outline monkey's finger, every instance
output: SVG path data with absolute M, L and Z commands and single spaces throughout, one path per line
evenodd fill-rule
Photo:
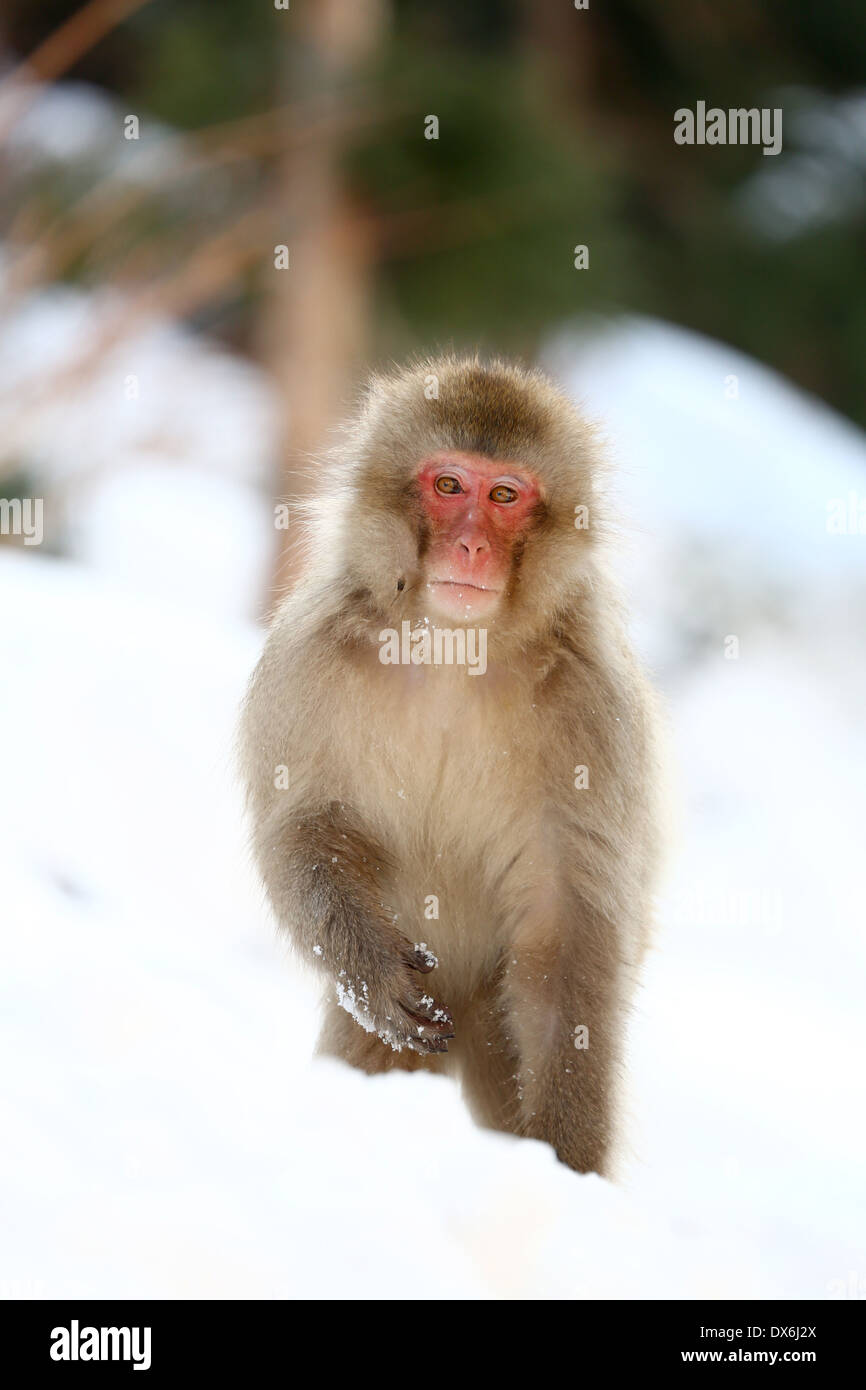
M 437 1053 L 435 1054 L 448 1053 L 448 1039 L 443 1037 L 431 1037 L 411 1037 L 408 1044 L 411 1050 L 423 1054 Z
M 434 953 L 423 944 L 412 947 L 408 954 L 408 962 L 411 968 L 423 974 L 430 973 L 438 964 L 438 960 Z
M 433 1019 L 421 1013 L 417 1013 L 410 1009 L 403 1008 L 405 1015 L 416 1027 L 423 1030 L 422 1036 L 434 1036 L 442 1038 L 451 1038 L 455 1037 L 453 1020 L 449 1016 L 441 1019 Z
M 433 1024 L 440 1024 L 453 1025 L 453 1016 L 449 1008 L 444 1004 L 440 1004 L 427 993 L 418 994 L 413 992 L 403 1001 L 403 1008 L 415 1016 L 419 1016 L 426 1022 Z

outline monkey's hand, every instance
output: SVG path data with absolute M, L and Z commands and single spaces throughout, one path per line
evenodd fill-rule
M 382 1041 L 398 1051 L 405 1047 L 422 1054 L 447 1052 L 449 1040 L 454 1038 L 453 1020 L 449 1008 L 438 1003 L 418 980 L 417 976 L 429 974 L 437 964 L 435 956 L 422 944 L 415 946 L 400 936 L 377 961 L 368 978 L 350 978 L 346 971 L 340 971 L 335 983 L 338 1001 L 366 1031 L 375 1032 Z
M 338 1002 L 361 1026 L 398 1051 L 406 1047 L 423 1054 L 446 1051 L 454 1032 L 450 1011 L 436 1002 L 418 980 L 437 967 L 436 957 L 423 945 L 414 945 L 395 927 L 395 918 L 383 907 L 383 883 L 393 870 L 387 853 L 344 804 L 334 802 L 305 817 L 270 821 L 259 852 L 272 875 L 266 878 L 278 913 L 291 925 L 335 985 Z

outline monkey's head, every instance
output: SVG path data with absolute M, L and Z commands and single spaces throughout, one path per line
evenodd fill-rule
M 523 638 L 549 626 L 585 580 L 597 521 L 593 433 L 569 401 L 543 375 L 502 363 L 449 357 L 427 361 L 371 383 L 359 418 L 338 453 L 336 474 L 342 575 L 353 593 L 372 603 L 377 618 L 444 621 L 452 625 L 483 625 Z

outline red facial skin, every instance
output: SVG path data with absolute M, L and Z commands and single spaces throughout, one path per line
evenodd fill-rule
M 450 619 L 464 623 L 495 614 L 510 576 L 514 544 L 528 529 L 540 492 L 537 479 L 525 468 L 477 455 L 445 450 L 423 461 L 417 475 L 421 498 L 432 537 L 426 556 L 426 589 L 433 607 Z M 507 489 L 494 497 L 495 489 Z

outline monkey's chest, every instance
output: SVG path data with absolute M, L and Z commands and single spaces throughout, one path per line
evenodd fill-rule
M 455 944 L 468 956 L 483 958 L 493 947 L 508 911 L 511 882 L 531 858 L 543 812 L 544 782 L 531 708 L 521 709 L 518 696 L 506 681 L 477 689 L 484 679 L 382 681 L 377 701 L 366 708 L 351 765 L 340 770 L 341 794 L 373 831 L 391 860 L 391 903 L 412 939 Z
M 341 779 L 353 784 L 346 792 L 360 811 L 366 811 L 377 825 L 386 822 L 394 840 L 415 847 L 423 841 L 450 853 L 488 840 L 500 825 L 512 819 L 516 805 L 529 809 L 541 792 L 539 735 L 532 706 L 505 676 L 489 673 L 479 679 L 436 668 L 391 671 L 375 685 L 372 699 L 366 699 L 356 736 L 357 754 Z

